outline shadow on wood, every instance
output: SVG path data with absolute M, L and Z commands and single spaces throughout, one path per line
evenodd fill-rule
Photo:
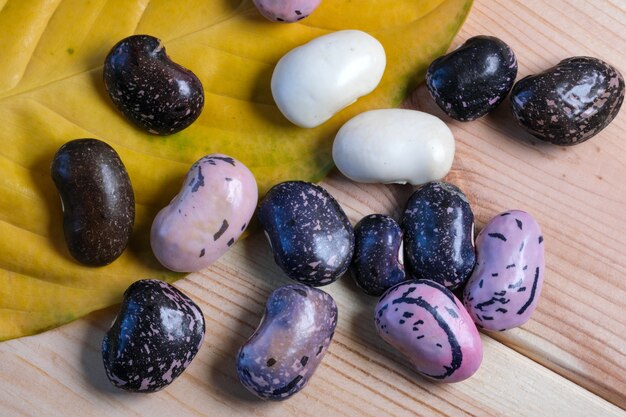
M 112 322 L 119 307 L 118 305 L 91 313 L 86 319 L 88 323 L 83 334 L 81 357 L 82 370 L 81 374 L 91 388 L 94 390 L 107 395 L 118 395 L 131 396 L 133 394 L 114 387 L 108 379 L 104 368 L 101 349 L 103 337 L 108 329 L 108 323 Z

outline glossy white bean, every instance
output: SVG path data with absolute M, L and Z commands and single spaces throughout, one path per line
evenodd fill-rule
M 380 42 L 367 33 L 356 30 L 343 30 L 319 37 L 292 50 L 280 59 L 274 70 L 271 82 L 272 94 L 277 105 L 285 117 L 293 123 L 301 127 L 310 128 L 320 125 L 329 119 L 336 113 L 375 89 L 382 77 L 386 66 L 386 57 L 384 49 Z
M 374 183 L 408 183 L 416 185 L 441 179 L 448 173 L 452 165 L 455 148 L 455 142 L 452 133 L 445 123 L 437 117 L 424 112 L 402 109 L 381 109 L 361 113 L 344 124 L 337 134 L 333 146 L 333 159 L 338 169 L 347 177 L 357 182 Z

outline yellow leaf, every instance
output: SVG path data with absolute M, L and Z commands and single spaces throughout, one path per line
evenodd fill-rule
M 468 12 L 473 0 L 326 0 L 313 15 L 297 24 L 278 24 L 262 19 L 250 1 L 232 0 L 91 0 L 0 0 L 0 50 L 4 51 L 0 67 L 0 119 L 2 123 L 0 161 L 0 340 L 36 333 L 120 301 L 123 291 L 135 280 L 151 277 L 172 281 L 182 276 L 163 270 L 151 254 L 148 235 L 154 214 L 175 195 L 190 164 L 204 155 L 216 152 L 230 154 L 245 163 L 256 175 L 262 195 L 272 184 L 289 179 L 320 180 L 332 167 L 330 148 L 336 130 L 349 118 L 364 110 L 396 106 L 423 78 L 427 65 L 446 50 Z M 128 170 L 136 196 L 136 225 L 129 249 L 113 264 L 100 268 L 82 267 L 71 258 L 64 244 L 60 203 L 48 169 L 54 153 L 66 141 L 89 136 L 106 141 L 118 151 Z M 340 29 L 362 29 L 379 39 L 387 51 L 387 70 L 378 88 L 316 129 L 300 129 L 286 121 L 273 103 L 269 86 L 274 65 L 283 54 L 313 38 Z M 102 83 L 102 64 L 109 49 L 119 40 L 136 32 L 160 37 L 172 59 L 196 73 L 205 87 L 206 103 L 201 117 L 190 128 L 169 137 L 151 136 L 132 126 L 113 108 Z

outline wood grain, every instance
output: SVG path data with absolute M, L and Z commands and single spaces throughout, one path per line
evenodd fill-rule
M 458 168 L 462 186 L 478 203 L 477 218 L 480 226 L 498 212 L 511 208 L 526 209 L 536 216 L 543 228 L 547 249 L 545 286 L 538 310 L 528 324 L 517 330 L 491 335 L 496 339 L 622 407 L 626 407 L 626 273 L 626 190 L 623 179 L 626 169 L 626 143 L 623 139 L 626 122 L 626 114 L 623 110 L 610 126 L 597 137 L 581 145 L 567 148 L 535 143 L 516 126 L 506 104 L 480 123 L 457 124 L 448 119 L 459 142 Z M 626 2 L 585 1 L 549 2 L 542 1 L 478 3 L 457 41 L 477 33 L 493 34 L 503 39 L 515 50 L 519 64 L 519 78 L 549 67 L 568 56 L 587 55 L 604 59 L 626 74 Z M 436 113 L 425 91 L 418 91 L 414 105 Z
M 278 403 L 259 402 L 242 387 L 236 378 L 234 362 L 237 349 L 254 330 L 263 312 L 264 300 L 273 289 L 289 282 L 275 265 L 263 235 L 256 234 L 237 245 L 208 271 L 192 275 L 176 284 L 202 306 L 207 322 L 207 337 L 197 357 L 187 371 L 165 391 L 147 395 L 129 394 L 113 388 L 104 374 L 100 351 L 101 338 L 115 315 L 114 307 L 45 334 L 16 340 L 0 345 L 0 380 L 5 388 L 1 394 L 0 415 L 95 416 L 106 410 L 107 416 L 160 415 L 208 415 L 303 416 L 338 415 L 371 417 L 384 415 L 405 416 L 516 416 L 541 415 L 560 416 L 625 416 L 621 410 L 584 389 L 487 336 L 482 337 L 485 347 L 484 365 L 471 380 L 456 384 L 437 384 L 419 377 L 402 357 L 377 337 L 373 323 L 374 298 L 362 294 L 350 280 L 343 279 L 326 289 L 336 299 L 340 313 L 337 331 L 331 347 L 308 387 L 291 400 Z M 344 181 L 334 176 L 331 180 Z
M 279 403 L 258 402 L 235 380 L 234 353 L 252 332 L 262 315 L 265 298 L 276 286 L 289 282 L 275 265 L 265 239 L 258 233 L 239 243 L 217 263 L 201 273 L 193 274 L 176 284 L 200 304 L 207 320 L 207 336 L 200 352 L 188 370 L 166 390 L 150 395 L 133 395 L 114 389 L 105 378 L 100 355 L 101 338 L 116 313 L 113 307 L 53 331 L 0 344 L 0 416 L 131 416 L 135 415 L 374 416 L 387 415 L 506 416 L 626 416 L 626 203 L 626 166 L 626 110 L 596 138 L 570 149 L 537 143 L 516 126 L 505 102 L 494 114 L 467 124 L 448 119 L 435 105 L 422 85 L 405 105 L 441 116 L 451 127 L 458 143 L 453 170 L 447 179 L 468 193 L 480 228 L 495 214 L 513 207 L 531 212 L 543 227 L 547 252 L 545 285 L 538 308 L 531 321 L 519 329 L 482 336 L 486 351 L 481 369 L 469 381 L 448 385 L 433 383 L 417 376 L 406 361 L 376 336 L 372 320 L 375 299 L 363 295 L 347 276 L 326 289 L 337 301 L 340 313 L 336 337 L 310 385 L 293 399 Z M 565 57 L 588 54 L 606 60 L 626 74 L 626 3 L 621 0 L 496 1 L 478 0 L 452 48 L 478 33 L 496 35 L 513 47 L 520 66 L 518 78 L 548 68 Z M 322 183 L 340 202 L 353 222 L 370 213 L 388 213 L 398 218 L 413 187 L 354 184 L 335 172 Z

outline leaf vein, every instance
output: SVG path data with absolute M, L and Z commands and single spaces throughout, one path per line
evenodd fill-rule
M 61 3 L 60 1 L 55 7 L 54 12 L 50 14 L 50 16 L 47 21 L 44 29 L 40 33 L 32 53 L 30 55 L 27 63 L 23 67 L 20 75 L 14 86 L 10 91 L 14 89 L 20 85 L 27 71 L 33 62 L 33 59 L 35 55 L 34 51 L 35 52 L 38 48 L 48 28 L 50 22 L 56 13 Z
M 101 138 L 106 137 L 106 135 L 102 135 L 95 132 L 77 123 L 56 109 L 51 107 L 47 104 L 40 102 L 33 98 L 28 99 L 52 112 L 65 120 L 69 123 L 83 130 L 95 138 Z M 144 156 L 146 156 L 160 160 L 163 160 L 180 164 L 186 166 L 190 164 L 186 161 L 168 158 L 138 150 L 124 145 L 116 141 L 110 140 L 107 136 L 107 141 L 115 146 L 115 147 L 128 150 Z

